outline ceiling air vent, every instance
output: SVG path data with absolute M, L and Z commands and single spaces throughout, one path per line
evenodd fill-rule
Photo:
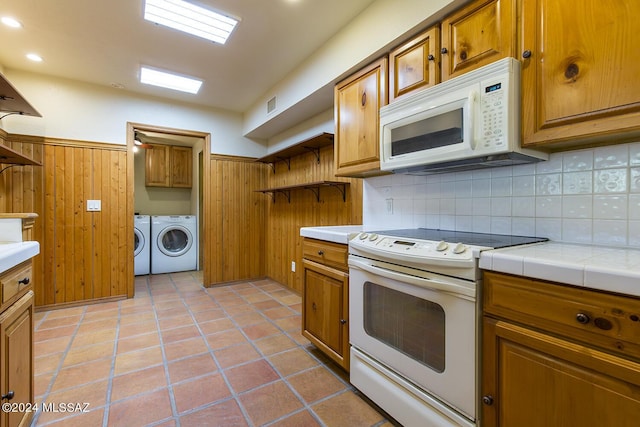
M 267 101 L 267 113 L 269 113 L 273 112 L 276 108 L 276 98 L 274 95 L 274 97 Z

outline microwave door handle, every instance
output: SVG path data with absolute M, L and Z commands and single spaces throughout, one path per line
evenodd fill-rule
M 465 296 L 475 300 L 476 295 L 474 287 L 467 287 L 452 283 L 438 280 L 431 278 L 423 278 L 404 274 L 356 260 L 349 260 L 349 266 L 357 268 L 370 273 L 405 283 L 413 284 L 417 286 L 435 291 L 445 292 L 459 296 Z
M 475 117 L 474 117 L 476 110 L 476 104 L 478 96 L 477 92 L 474 90 L 469 93 L 468 100 L 468 104 L 469 108 L 467 109 L 469 116 L 469 123 L 471 124 L 470 131 L 471 135 L 469 135 L 470 139 L 469 143 L 472 150 L 476 150 L 476 143 L 477 137 L 476 133 L 477 131 L 475 123 Z

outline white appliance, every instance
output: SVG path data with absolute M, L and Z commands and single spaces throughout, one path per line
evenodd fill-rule
M 477 265 L 481 250 L 538 242 L 548 240 L 543 238 L 511 236 L 424 229 L 410 229 L 379 232 L 361 232 L 349 241 L 349 315 L 351 351 L 350 368 L 350 382 L 399 422 L 407 426 L 476 426 L 478 410 L 478 353 L 480 306 L 478 291 L 481 275 Z
M 506 58 L 410 95 L 380 108 L 381 169 L 400 173 L 420 175 L 535 162 L 548 159 L 548 154 L 534 150 L 521 148 L 520 127 L 520 62 L 513 58 Z
M 151 217 L 151 235 L 152 239 L 151 258 L 151 273 L 154 274 L 196 270 L 197 268 L 197 216 L 154 216 Z
M 151 233 L 151 221 L 149 215 L 134 215 L 134 275 L 146 275 L 150 273 Z

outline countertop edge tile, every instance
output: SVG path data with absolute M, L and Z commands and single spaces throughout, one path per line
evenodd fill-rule
M 574 264 L 560 261 L 556 262 L 552 262 L 544 259 L 524 258 L 523 275 L 529 277 L 572 285 L 579 286 L 584 286 L 584 266 L 579 264 Z
M 493 254 L 492 268 L 508 274 L 518 275 L 522 276 L 524 272 L 524 257 L 522 256 L 515 255 L 498 252 Z
M 40 244 L 36 241 L 24 241 L 24 242 L 0 244 L 0 274 L 23 262 L 39 254 L 40 250 Z
M 587 266 L 585 269 L 585 286 L 590 288 L 640 297 L 640 271 L 636 271 L 622 270 L 600 266 Z
M 363 227 L 362 225 L 344 225 L 340 226 L 328 226 L 306 227 L 300 227 L 300 236 L 305 237 L 342 244 L 348 244 L 350 234 L 362 231 Z

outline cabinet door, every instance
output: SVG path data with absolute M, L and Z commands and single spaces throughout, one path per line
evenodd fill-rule
M 345 369 L 349 369 L 348 311 L 348 274 L 304 259 L 304 278 L 302 323 L 303 335 L 326 354 Z
M 442 22 L 442 45 L 441 49 L 442 77 L 443 81 L 496 61 L 503 58 L 515 55 L 516 39 L 516 13 L 515 0 L 481 0 L 475 1 L 446 17 Z
M 335 147 L 335 175 L 360 177 L 380 174 L 379 119 L 379 108 L 387 103 L 386 88 L 386 81 L 387 59 L 383 58 L 338 84 L 335 88 L 335 118 L 336 124 Z
M 398 97 L 422 88 L 436 85 L 440 80 L 440 54 L 439 50 L 440 44 L 440 32 L 439 27 L 433 27 L 391 52 L 389 56 L 389 101 L 391 102 Z
M 153 144 L 153 145 L 145 150 L 145 186 L 166 187 L 170 187 L 170 146 Z
M 3 396 L 13 393 L 11 398 L 4 398 L 1 403 L 26 404 L 34 402 L 33 387 L 34 370 L 33 347 L 33 292 L 31 290 L 0 315 L 0 391 Z M 22 425 L 28 425 L 33 413 L 14 411 L 7 412 L 3 411 L 0 414 L 0 425 L 12 427 Z
M 587 347 L 509 323 L 485 317 L 483 332 L 482 426 L 557 427 L 569 427 L 636 426 L 640 417 L 640 364 Z
M 640 133 L 640 63 L 637 59 L 640 46 L 640 28 L 635 21 L 640 14 L 640 1 L 613 1 L 585 0 L 577 8 L 569 2 L 550 0 L 523 0 L 521 31 L 523 60 L 522 77 L 522 122 L 523 140 L 526 145 L 561 143 L 595 142 L 615 135 L 629 137 Z
M 175 146 L 171 146 L 170 152 L 171 162 L 171 186 L 178 188 L 192 188 L 192 149 L 189 147 Z

